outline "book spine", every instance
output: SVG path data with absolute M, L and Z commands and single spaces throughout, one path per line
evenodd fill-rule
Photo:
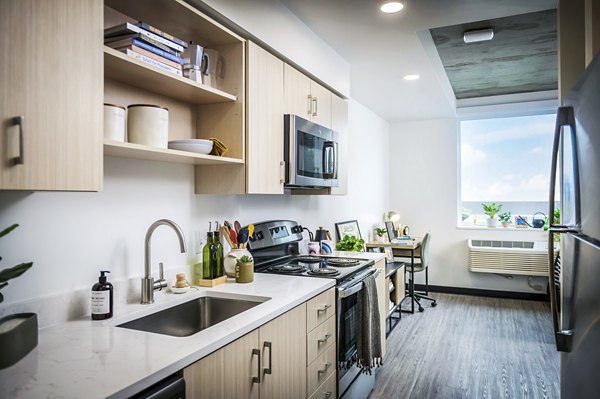
M 148 57 L 126 48 L 126 54 L 141 61 L 154 66 L 164 71 L 172 73 L 177 75 L 182 76 L 181 68 L 175 68 L 170 66 L 166 64 L 152 59 Z
M 134 25 L 138 30 L 138 34 L 139 33 L 164 45 L 174 49 L 181 52 L 185 49 L 180 45 L 162 37 L 146 30 L 141 28 Z
M 157 61 L 162 62 L 170 66 L 177 68 L 181 68 L 181 64 L 179 64 L 163 57 L 145 49 L 134 45 L 127 47 L 128 48 L 138 53 L 153 59 Z
M 180 45 L 186 48 L 188 47 L 188 43 L 163 31 L 148 24 L 144 22 L 140 22 L 139 21 L 138 26 L 149 31 L 165 38 L 174 42 L 175 43 Z
M 161 49 L 144 42 L 140 40 L 133 38 L 133 45 L 143 48 L 145 50 L 149 51 L 174 62 L 178 64 L 183 64 L 183 58 L 174 55 Z
M 175 56 L 178 57 L 182 54 L 181 53 L 161 43 L 141 34 L 139 34 L 139 39 L 138 39 L 166 52 Z

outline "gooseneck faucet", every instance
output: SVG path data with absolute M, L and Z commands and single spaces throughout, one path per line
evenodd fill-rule
M 151 239 L 154 232 L 158 227 L 163 225 L 171 227 L 175 232 L 179 240 L 181 254 L 186 252 L 185 238 L 179 226 L 172 221 L 167 219 L 160 219 L 153 223 L 149 228 L 146 234 L 145 241 L 145 275 L 142 279 L 141 300 L 141 304 L 149 304 L 154 302 L 154 290 L 159 289 L 166 288 L 167 284 L 165 278 L 164 280 L 162 263 L 160 263 L 160 279 L 155 282 L 151 274 Z

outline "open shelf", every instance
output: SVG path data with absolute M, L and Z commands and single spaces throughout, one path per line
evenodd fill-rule
M 189 164 L 202 165 L 220 165 L 231 164 L 229 165 L 243 164 L 243 160 L 234 158 L 200 154 L 190 152 L 168 149 L 157 148 L 131 143 L 117 142 L 119 141 L 104 140 L 104 155 L 129 158 L 158 161 Z
M 236 96 L 203 84 L 197 83 L 187 78 L 178 76 L 161 70 L 104 45 L 104 69 L 105 77 L 123 83 L 160 94 L 189 103 L 198 104 L 206 104 L 230 102 L 238 101 Z

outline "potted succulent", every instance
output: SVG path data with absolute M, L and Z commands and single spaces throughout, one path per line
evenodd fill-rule
M 492 203 L 488 205 L 482 203 L 482 207 L 484 212 L 488 217 L 487 222 L 487 226 L 490 227 L 496 227 L 497 225 L 497 221 L 496 216 L 499 212 L 501 210 L 502 206 L 501 204 Z
M 247 255 L 242 255 L 237 261 L 235 268 L 235 277 L 237 283 L 250 283 L 254 281 L 254 261 L 252 257 Z
M 510 211 L 506 212 L 504 212 L 498 215 L 499 220 L 501 223 L 502 227 L 507 228 L 511 223 L 511 221 L 512 215 Z
M 3 354 L 0 357 L 0 370 L 9 367 L 16 363 L 38 345 L 38 328 L 37 315 L 34 313 L 19 313 L 0 318 L 0 352 Z M 33 262 L 28 262 L 0 271 L 0 290 L 8 285 L 8 281 L 20 276 L 33 266 Z M 18 224 L 14 224 L 0 232 L 0 237 L 5 236 L 18 227 Z M 4 297 L 0 292 L 0 303 L 3 302 Z
M 341 251 L 360 252 L 364 252 L 364 240 L 353 236 L 345 235 L 342 240 L 339 241 L 336 245 L 336 249 Z
M 374 229 L 375 235 L 374 234 L 375 242 L 385 242 L 385 235 L 387 232 L 386 228 L 378 227 L 377 227 Z

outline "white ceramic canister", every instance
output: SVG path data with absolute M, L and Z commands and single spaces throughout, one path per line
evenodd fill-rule
M 157 105 L 137 104 L 128 105 L 127 122 L 127 129 L 129 142 L 138 144 L 166 149 L 168 146 L 168 109 Z
M 225 272 L 228 277 L 235 277 L 236 271 L 236 264 L 238 259 L 245 255 L 251 258 L 251 253 L 246 249 L 231 249 L 229 253 L 225 257 L 224 262 L 224 266 Z
M 105 103 L 104 106 L 104 139 L 122 142 L 126 142 L 125 118 L 126 108 L 117 105 Z

